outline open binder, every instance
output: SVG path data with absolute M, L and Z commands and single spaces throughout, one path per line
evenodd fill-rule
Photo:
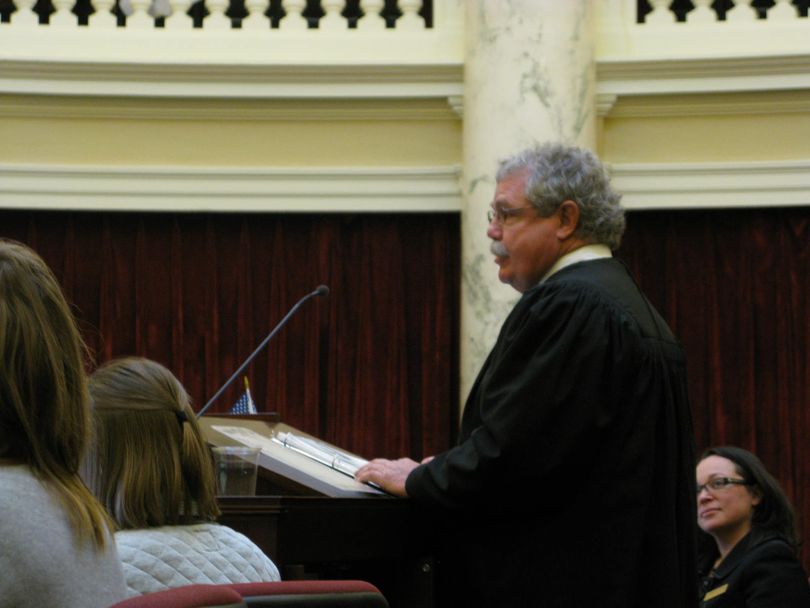
M 214 446 L 233 445 L 242 445 L 262 448 L 259 460 L 260 476 L 265 471 L 322 495 L 333 497 L 384 497 L 389 495 L 374 487 L 357 482 L 353 476 L 355 471 L 367 461 L 361 457 L 314 437 L 283 423 L 258 416 L 205 415 L 198 420 L 206 440 Z

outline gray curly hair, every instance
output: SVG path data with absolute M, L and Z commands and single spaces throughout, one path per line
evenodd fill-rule
M 549 143 L 527 149 L 501 162 L 496 177 L 499 182 L 512 173 L 529 170 L 524 194 L 530 203 L 537 208 L 541 216 L 548 217 L 566 200 L 572 200 L 579 206 L 580 218 L 576 234 L 592 243 L 602 243 L 614 250 L 619 247 L 625 227 L 624 209 L 620 205 L 621 195 L 612 189 L 608 172 L 593 152 L 586 149 L 555 143 Z

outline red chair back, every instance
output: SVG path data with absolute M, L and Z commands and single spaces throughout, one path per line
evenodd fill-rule
M 224 585 L 194 584 L 129 598 L 117 603 L 109 608 L 247 608 L 239 592 Z
M 338 608 L 389 608 L 388 603 L 378 588 L 368 582 L 356 580 L 291 580 L 278 582 L 230 584 L 226 585 L 239 593 L 248 607 L 259 608 L 265 607 Z

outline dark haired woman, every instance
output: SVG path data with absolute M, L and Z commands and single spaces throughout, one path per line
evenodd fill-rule
M 746 607 L 810 608 L 810 588 L 807 577 L 796 556 L 796 538 L 793 511 L 778 483 L 767 471 L 759 459 L 744 449 L 729 446 L 712 448 L 704 452 L 697 466 L 697 488 L 698 524 L 705 534 L 700 540 L 699 575 L 701 606 L 705 608 Z

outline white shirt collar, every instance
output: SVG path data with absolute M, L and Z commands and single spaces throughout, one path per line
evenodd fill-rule
M 542 277 L 539 283 L 543 283 L 551 276 L 560 270 L 570 265 L 584 261 L 613 257 L 610 249 L 607 245 L 601 244 L 590 244 L 581 247 L 564 255 L 558 259 L 548 272 Z

